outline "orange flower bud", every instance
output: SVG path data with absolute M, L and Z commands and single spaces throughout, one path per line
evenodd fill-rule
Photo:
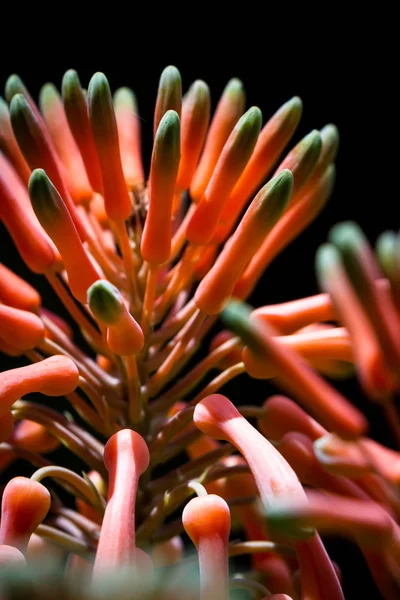
M 231 295 L 235 285 L 246 266 L 284 210 L 290 197 L 293 180 L 290 171 L 284 171 L 264 186 L 256 196 L 246 212 L 238 228 L 227 243 L 211 269 L 200 283 L 195 294 L 195 300 L 198 307 L 206 314 L 215 314 L 219 312 Z M 198 208 L 202 207 L 200 202 Z
M 30 537 L 35 530 L 42 522 L 46 516 L 50 508 L 51 497 L 49 491 L 40 483 L 24 477 L 15 477 L 9 481 L 4 490 L 2 501 L 2 518 L 0 528 L 0 544 L 12 545 L 25 554 Z
M 313 440 L 317 439 L 325 434 L 326 430 L 293 401 L 286 397 L 281 395 L 274 395 L 267 399 L 263 405 L 265 416 L 258 419 L 258 425 L 262 433 L 268 438 L 275 440 L 280 440 L 287 432 L 296 431 L 301 433 Z
M 22 552 L 13 546 L 5 545 L 0 545 L 0 567 L 6 566 L 17 567 L 22 568 L 26 566 L 26 560 Z
M 92 189 L 99 194 L 103 194 L 103 184 L 99 161 L 90 124 L 86 96 L 81 87 L 78 75 L 74 70 L 70 69 L 64 75 L 62 83 L 62 94 L 65 112 L 71 132 L 80 151 Z
M 93 194 L 79 150 L 71 133 L 65 113 L 62 100 L 55 86 L 51 84 L 47 84 L 42 89 L 40 95 L 40 106 L 45 121 L 55 146 L 66 170 L 68 188 L 75 203 L 84 203 L 88 202 Z
M 122 165 L 125 179 L 127 186 L 131 189 L 143 185 L 145 179 L 141 155 L 140 122 L 137 109 L 136 98 L 133 92 L 128 88 L 120 88 L 115 92 L 114 97 L 115 113 L 117 125 Z
M 28 311 L 15 308 L 0 304 L 0 335 L 2 339 L 19 349 L 24 350 L 28 350 L 33 348 L 38 345 L 44 336 L 44 326 L 42 320 L 34 314 Z
M 205 139 L 210 118 L 210 92 L 206 83 L 200 80 L 196 80 L 190 87 L 184 100 L 182 110 L 181 145 L 181 157 L 176 184 L 177 189 L 182 190 L 188 189 L 192 180 Z
M 239 120 L 225 144 L 206 189 L 188 222 L 185 235 L 190 242 L 197 245 L 203 245 L 211 241 L 216 229 L 224 205 L 230 193 L 249 160 L 257 140 L 260 131 L 262 118 L 261 112 L 258 107 L 251 107 Z
M 23 182 L 27 185 L 30 176 L 31 170 L 26 162 L 24 157 L 19 147 L 14 135 L 11 124 L 8 106 L 0 96 L 0 148 L 7 157 L 17 172 Z
M 149 179 L 149 209 L 146 220 L 141 243 L 141 252 L 144 259 L 152 265 L 160 265 L 168 260 L 171 252 L 172 224 L 172 208 L 174 193 L 180 158 L 180 123 L 178 115 L 175 111 L 168 110 L 164 115 L 161 120 L 156 133 L 152 155 Z
M 7 305 L 23 310 L 30 310 L 34 311 L 38 309 L 41 303 L 41 299 L 39 293 L 30 285 L 10 270 L 4 265 L 0 263 L 0 301 Z
M 21 448 L 41 454 L 45 454 L 51 452 L 60 446 L 59 440 L 57 439 L 48 432 L 45 426 L 35 422 L 27 420 L 22 420 L 17 423 L 10 441 Z
M 200 594 L 201 600 L 228 600 L 229 595 L 228 582 L 228 545 L 230 529 L 230 512 L 227 503 L 217 495 L 212 494 L 192 499 L 185 507 L 182 516 L 182 522 L 186 532 L 196 546 L 199 556 L 201 589 Z
M 79 379 L 79 372 L 74 362 L 69 358 L 60 355 L 56 355 L 30 365 L 6 371 L 0 373 L 0 415 L 5 414 L 19 397 L 32 392 L 39 392 L 51 396 L 58 396 L 67 394 L 71 392 L 77 387 Z
M 222 241 L 227 237 L 249 198 L 256 192 L 265 180 L 281 152 L 293 134 L 299 122 L 302 111 L 302 103 L 299 97 L 294 97 L 283 105 L 266 124 L 261 131 L 252 155 L 248 163 L 226 202 L 221 215 L 217 239 Z
M 31 270 L 37 273 L 42 273 L 55 266 L 57 258 L 52 242 L 41 226 L 33 210 L 25 187 L 11 165 L 0 152 L 0 218 L 4 223 L 12 238 L 23 260 Z
M 72 293 L 81 303 L 86 303 L 86 291 L 94 281 L 101 278 L 101 272 L 89 257 L 80 239 L 68 210 L 58 192 L 46 174 L 42 169 L 36 169 L 31 176 L 29 184 L 29 191 L 32 204 L 35 212 L 42 225 L 54 242 L 61 254 L 68 276 L 68 282 Z
M 96 73 L 89 82 L 88 99 L 90 122 L 101 170 L 103 185 L 103 191 L 106 213 L 110 219 L 122 221 L 128 219 L 132 211 L 132 207 L 122 168 L 117 126 L 111 94 L 107 78 L 101 73 Z
M 19 93 L 13 96 L 10 107 L 11 122 L 15 136 L 27 162 L 32 170 L 39 168 L 44 168 L 59 191 L 81 238 L 85 240 L 85 231 L 68 190 L 66 186 L 64 175 L 64 169 L 60 159 L 57 154 L 43 120 L 37 110 L 33 110 L 26 96 Z
M 209 182 L 222 150 L 233 128 L 242 114 L 245 106 L 245 93 L 241 81 L 235 78 L 229 81 L 223 92 L 218 104 L 209 129 L 201 158 L 190 187 L 190 195 L 194 202 L 198 202 L 202 196 Z

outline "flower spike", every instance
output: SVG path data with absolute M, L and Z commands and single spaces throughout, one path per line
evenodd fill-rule
M 400 416 L 395 397 L 400 388 L 400 234 L 386 231 L 373 251 L 360 229 L 350 222 L 335 227 L 317 254 L 317 278 L 323 293 L 292 301 L 281 297 L 281 285 L 266 294 L 280 302 L 252 308 L 234 299 L 247 300 L 271 263 L 323 210 L 334 188 L 339 134 L 330 123 L 286 148 L 300 121 L 303 102 L 295 95 L 264 124 L 257 105 L 247 109 L 242 81 L 230 79 L 214 109 L 208 85 L 196 76 L 183 97 L 179 69 L 168 65 L 161 74 L 150 130 L 151 152 L 147 146 L 148 109 L 139 117 L 135 93 L 127 86 L 112 91 L 104 73 L 95 73 L 84 90 L 74 69 L 66 72 L 62 81 L 62 98 L 53 83 L 42 86 L 38 107 L 17 74 L 8 78 L 5 95 L 9 106 L 0 98 L 0 218 L 23 261 L 28 283 L 0 263 L 0 353 L 4 370 L 0 374 L 0 472 L 4 480 L 0 533 L 0 596 L 47 599 L 51 587 L 79 600 L 126 599 L 226 600 L 237 591 L 267 600 L 343 600 L 340 567 L 331 561 L 318 532 L 340 534 L 356 542 L 384 600 L 400 598 L 400 451 Z M 392 446 L 383 446 L 379 423 L 372 423 L 377 439 L 367 438 L 362 392 L 379 404 L 368 411 L 381 411 L 390 429 Z M 260 403 L 252 394 L 266 381 L 291 397 L 275 395 Z M 360 384 L 354 404 L 341 394 L 344 379 L 356 376 Z M 200 565 L 200 590 L 193 584 L 196 568 L 185 540 L 186 533 L 195 545 Z M 245 401 L 236 407 L 227 399 L 244 387 L 249 376 L 255 385 L 246 388 Z M 283 278 L 293 283 L 293 273 L 301 278 L 301 251 Z M 247 554 L 250 572 L 238 572 L 235 557 Z M 36 291 L 37 274 L 43 274 L 51 289 Z M 16 477 L 22 461 L 32 480 Z M 49 290 L 57 295 L 61 311 L 50 303 Z M 44 477 L 51 480 L 48 490 L 40 485 Z M 350 579 L 343 572 L 344 592 Z M 12 250 L 3 260 L 15 261 Z M 367 597 L 374 593 L 368 581 Z

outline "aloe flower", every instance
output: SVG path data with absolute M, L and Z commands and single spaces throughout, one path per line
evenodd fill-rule
M 335 387 L 334 380 L 357 375 L 364 395 L 382 409 L 396 443 L 400 443 L 400 420 L 394 399 L 400 384 L 400 261 L 398 234 L 385 231 L 374 250 L 354 222 L 334 226 L 328 242 L 317 250 L 316 268 L 320 294 L 252 308 L 247 302 L 269 265 L 322 211 L 334 187 L 339 135 L 334 124 L 312 131 L 295 143 L 290 143 L 302 116 L 302 102 L 296 95 L 265 121 L 258 106 L 247 107 L 243 84 L 237 77 L 228 82 L 212 114 L 213 96 L 206 82 L 198 79 L 186 87 L 176 66 L 168 66 L 160 76 L 152 127 L 141 120 L 135 93 L 125 86 L 112 93 L 106 76 L 99 72 L 82 85 L 76 70 L 66 71 L 60 87 L 47 83 L 40 92 L 38 106 L 17 74 L 8 79 L 0 106 L 0 218 L 28 270 L 44 277 L 64 309 L 63 317 L 47 307 L 36 288 L 5 264 L 0 264 L 0 350 L 8 365 L 0 371 L 0 471 L 3 483 L 0 522 L 0 598 L 137 599 L 227 600 L 232 597 L 283 600 L 342 600 L 342 563 L 333 563 L 324 542 L 334 532 L 358 545 L 382 598 L 396 600 L 400 593 L 400 453 L 370 437 L 361 401 L 354 403 Z M 228 396 L 238 377 L 269 381 L 278 393 L 252 401 L 244 384 L 236 407 Z M 149 165 L 142 158 L 142 131 L 154 139 Z

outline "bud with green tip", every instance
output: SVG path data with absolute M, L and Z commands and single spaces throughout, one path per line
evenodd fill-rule
M 390 296 L 381 289 L 376 286 L 375 282 L 380 274 L 378 266 L 371 248 L 365 236 L 359 226 L 352 222 L 346 222 L 337 225 L 331 229 L 329 236 L 330 240 L 339 250 L 346 270 L 353 287 L 374 328 L 389 366 L 396 371 L 400 368 L 400 319 L 396 312 Z
M 53 182 L 66 205 L 81 238 L 85 240 L 86 234 L 75 206 L 67 188 L 62 173 L 63 167 L 44 124 L 42 118 L 38 119 L 35 112 L 24 95 L 18 93 L 12 97 L 10 108 L 10 114 L 13 131 L 26 161 L 32 170 L 39 168 L 45 170 L 52 182 Z
M 252 313 L 248 305 L 235 301 L 231 301 L 222 313 L 222 321 L 232 332 L 238 335 L 248 347 L 243 348 L 242 359 L 248 372 L 251 376 L 257 370 L 261 370 L 268 366 L 272 365 L 276 373 L 276 380 L 282 389 L 297 400 L 319 420 L 321 424 L 344 436 L 355 436 L 364 434 L 367 422 L 362 413 L 355 408 L 337 391 L 320 377 L 300 358 L 298 354 L 287 346 L 279 343 L 279 338 L 275 339 L 276 332 L 271 326 Z
M 180 118 L 182 103 L 182 86 L 180 73 L 175 66 L 167 66 L 162 73 L 159 84 L 154 117 L 154 135 L 155 137 L 162 118 L 168 110 L 174 110 Z
M 141 252 L 144 259 L 152 265 L 160 265 L 169 259 L 171 249 L 172 227 L 172 207 L 180 156 L 180 120 L 178 114 L 172 110 L 168 110 L 162 118 L 157 131 L 154 143 L 149 180 L 149 207 L 141 243 Z
M 186 237 L 192 244 L 201 245 L 208 243 L 212 238 L 216 230 L 223 207 L 229 195 L 244 169 L 253 151 L 261 128 L 262 116 L 259 107 L 251 107 L 239 120 L 228 139 L 225 145 L 206 190 L 188 223 L 186 231 Z
M 264 186 L 253 200 L 236 230 L 217 259 L 214 265 L 200 283 L 195 294 L 195 300 L 198 307 L 207 314 L 215 314 L 219 312 L 231 295 L 236 284 L 253 255 L 259 248 L 267 235 L 283 213 L 289 201 L 293 184 L 293 177 L 290 171 L 284 170 Z
M 384 274 L 388 279 L 390 283 L 391 289 L 396 305 L 400 307 L 400 241 L 399 236 L 392 231 L 386 231 L 380 235 L 376 243 L 376 253 L 379 264 Z
M 291 169 L 294 178 L 293 195 L 293 199 L 312 175 L 317 165 L 322 148 L 322 141 L 320 132 L 314 129 L 296 145 L 279 166 L 276 172 L 277 173 L 283 169 Z
M 217 241 L 224 241 L 234 228 L 235 224 L 247 202 L 263 183 L 279 157 L 283 149 L 296 129 L 302 114 L 302 100 L 298 97 L 294 97 L 282 106 L 265 125 L 261 131 L 252 155 L 238 181 L 235 185 L 223 209 L 221 216 L 217 234 Z
M 71 291 L 75 298 L 81 302 L 86 304 L 86 292 L 92 283 L 101 277 L 101 274 L 89 257 L 79 237 L 69 212 L 55 187 L 43 169 L 35 169 L 32 173 L 29 183 L 29 193 L 34 211 L 39 221 L 58 249 L 63 260 L 68 276 L 68 280 Z
M 103 185 L 99 162 L 90 125 L 86 96 L 80 84 L 78 75 L 75 70 L 70 69 L 64 75 L 62 82 L 62 95 L 65 112 L 71 132 L 80 151 L 92 189 L 98 193 L 103 194 Z
M 242 82 L 238 78 L 234 78 L 229 81 L 224 90 L 218 104 L 209 129 L 202 154 L 190 187 L 190 194 L 193 201 L 197 203 L 201 198 L 209 182 L 224 146 L 235 125 L 245 109 L 245 94 Z
M 40 91 L 39 102 L 42 113 L 53 142 L 65 168 L 65 173 L 69 190 L 76 204 L 83 203 L 87 204 L 91 199 L 93 194 L 80 153 L 69 127 L 62 101 L 59 92 L 53 84 L 50 83 L 43 86 Z
M 116 287 L 106 280 L 98 280 L 90 286 L 87 292 L 87 301 L 94 316 L 101 322 L 108 325 L 114 324 L 118 321 L 124 310 L 124 302 L 120 292 Z
M 181 153 L 182 153 L 177 180 L 177 188 L 180 190 L 185 190 L 189 188 L 204 142 L 210 118 L 210 91 L 206 83 L 200 80 L 196 80 L 191 86 L 184 100 L 182 112 Z
M 130 189 L 143 186 L 145 178 L 144 173 L 141 155 L 140 124 L 135 94 L 129 88 L 125 87 L 117 90 L 114 95 L 114 102 L 116 119 L 117 123 L 122 164 L 125 180 Z
M 89 84 L 88 95 L 88 101 L 90 122 L 102 174 L 104 200 L 106 213 L 111 220 L 122 221 L 128 219 L 132 211 L 132 207 L 123 172 L 120 153 L 118 131 L 110 88 L 107 79 L 103 73 L 96 73 L 92 78 Z

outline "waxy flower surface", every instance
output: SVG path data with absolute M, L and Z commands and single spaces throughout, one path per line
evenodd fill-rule
M 366 398 L 380 405 L 396 444 L 400 444 L 400 420 L 395 400 L 400 384 L 400 238 L 388 231 L 378 240 L 376 254 L 355 222 L 337 224 L 316 255 L 316 270 L 321 294 L 253 309 L 247 302 L 267 267 L 322 211 L 333 190 L 339 137 L 334 124 L 309 132 L 298 144 L 290 144 L 303 112 L 300 98 L 291 98 L 266 122 L 258 106 L 247 107 L 243 84 L 236 78 L 228 82 L 212 114 L 209 85 L 198 79 L 186 91 L 177 68 L 170 65 L 162 72 L 155 101 L 151 163 L 143 164 L 140 120 L 135 94 L 127 87 L 112 92 L 105 74 L 96 72 L 84 89 L 75 70 L 65 72 L 60 91 L 50 83 L 41 89 L 38 106 L 16 74 L 8 79 L 0 106 L 0 218 L 29 270 L 44 277 L 64 307 L 66 318 L 53 313 L 35 289 L 4 264 L 0 264 L 0 352 L 19 361 L 17 366 L 0 372 L 0 470 L 3 480 L 0 532 L 0 598 L 138 599 L 226 600 L 240 598 L 287 600 L 342 600 L 341 571 L 325 548 L 325 535 L 339 534 L 357 545 L 383 599 L 400 598 L 400 453 L 369 437 L 366 415 L 335 387 L 333 380 L 356 374 Z M 253 399 L 245 390 L 239 404 L 227 396 L 226 385 L 240 376 L 270 381 L 280 395 Z

